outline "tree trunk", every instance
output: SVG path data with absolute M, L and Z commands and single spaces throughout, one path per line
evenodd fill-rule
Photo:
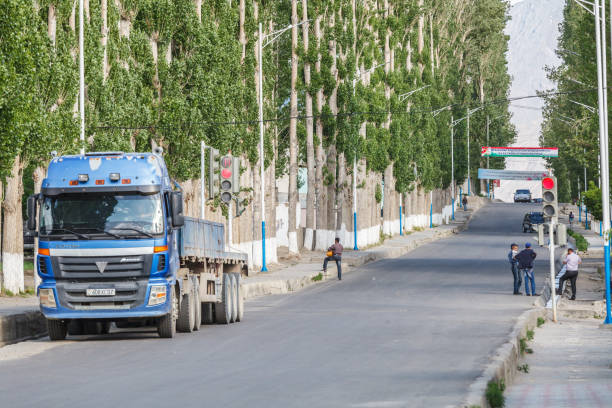
M 201 16 L 202 0 L 195 0 L 195 3 L 196 13 L 198 17 L 199 22 L 201 23 L 201 20 L 202 22 Z
M 262 237 L 262 215 L 264 210 L 261 205 L 261 173 L 260 169 L 263 158 L 259 157 L 257 161 L 251 168 L 251 176 L 253 192 L 252 211 L 252 260 L 255 265 L 262 267 L 262 252 L 263 248 Z M 259 88 L 258 74 L 261 68 L 256 62 L 254 74 L 254 78 L 256 93 L 256 97 L 259 98 L 259 94 L 264 91 Z M 258 47 L 256 42 L 254 48 L 255 61 L 259 61 Z M 255 16 L 255 21 L 258 21 L 258 3 L 254 2 Z M 259 153 L 260 144 L 258 141 L 257 146 Z M 259 132 L 259 127 L 256 131 Z
M 418 62 L 419 70 L 419 74 L 422 75 L 424 68 L 421 57 L 422 52 L 424 48 L 424 13 L 420 13 L 418 19 L 418 39 L 417 48 L 419 63 Z M 423 6 L 424 0 L 418 0 L 418 6 L 420 10 Z
M 244 27 L 245 21 L 245 0 L 240 0 L 239 7 L 239 41 L 242 47 L 241 64 L 243 64 L 246 56 L 246 44 L 247 44 L 245 31 Z M 201 10 L 200 10 L 199 18 L 201 22 Z M 201 0 L 199 0 L 200 4 L 200 9 L 201 9 Z
M 39 166 L 34 169 L 32 176 L 34 183 L 34 193 L 37 194 L 41 192 L 41 188 L 42 182 L 45 176 L 45 168 L 40 166 Z M 36 263 L 38 252 L 38 237 L 36 237 L 34 244 L 34 290 L 36 291 L 41 281 L 40 277 L 38 276 Z M 36 217 L 39 219 L 39 216 Z
M 304 81 L 306 90 L 305 97 L 306 127 L 306 142 L 307 164 L 307 191 L 306 226 L 304 242 L 304 248 L 307 250 L 313 250 L 313 235 L 315 223 L 315 163 L 314 150 L 313 127 L 313 102 L 309 87 L 311 82 L 311 69 L 310 64 L 307 59 L 304 63 Z M 307 54 L 309 47 L 309 29 L 307 5 L 307 0 L 302 0 L 302 10 L 303 14 L 302 21 L 306 22 L 302 25 L 304 53 Z
M 288 228 L 289 252 L 293 254 L 299 253 L 298 247 L 296 217 L 296 208 L 299 202 L 297 187 L 298 165 L 297 115 L 298 114 L 297 105 L 297 91 L 298 59 L 297 53 L 298 41 L 298 30 L 297 25 L 298 21 L 297 12 L 297 0 L 292 0 L 292 27 L 291 31 L 292 35 L 291 81 L 290 108 L 290 119 L 289 134 L 290 138 L 289 155 L 289 219 Z
M 327 228 L 328 232 L 327 241 L 324 246 L 331 245 L 334 237 L 337 224 L 337 167 L 336 132 L 334 130 L 334 134 L 330 136 L 329 145 L 327 155 L 327 168 L 331 177 L 331 182 L 328 188 L 328 223 Z M 331 64 L 330 71 L 334 79 L 335 85 L 329 97 L 328 103 L 332 114 L 335 118 L 338 112 L 337 99 L 338 73 L 337 70 L 337 43 L 334 32 L 336 16 L 333 13 L 330 17 L 330 21 L 329 25 L 332 35 L 329 41 L 328 47 L 331 58 Z
M 327 215 L 327 196 L 324 184 L 323 169 L 325 162 L 325 156 L 323 146 L 323 122 L 320 115 L 322 111 L 324 102 L 324 96 L 322 86 L 317 90 L 316 99 L 316 106 L 318 114 L 316 121 L 316 134 L 317 138 L 316 157 L 316 185 L 315 189 L 316 211 L 316 237 L 315 248 L 319 250 L 325 249 L 326 241 Z M 317 16 L 315 20 L 315 34 L 318 50 L 317 61 L 315 64 L 315 69 L 318 74 L 321 72 L 321 55 L 320 50 L 322 37 L 321 26 L 321 16 Z
M 56 29 L 57 25 L 56 20 L 56 11 L 54 3 L 50 3 L 48 7 L 48 35 L 53 47 L 55 47 L 56 41 Z
M 10 291 L 15 294 L 24 291 L 23 246 L 23 222 L 21 201 L 21 197 L 23 193 L 22 176 L 23 165 L 18 155 L 13 164 L 10 176 L 6 179 L 6 190 L 5 199 L 3 203 L 4 215 L 3 245 L 2 252 L 3 278 L 3 286 L 5 290 Z

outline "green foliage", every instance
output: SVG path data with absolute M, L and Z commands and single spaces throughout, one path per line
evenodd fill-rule
M 382 200 L 382 189 L 380 184 L 377 184 L 375 190 L 375 199 L 378 204 L 380 204 Z
M 314 282 L 320 281 L 324 278 L 323 277 L 322 273 L 321 273 L 317 274 L 318 275 L 312 277 L 311 280 Z
M 534 331 L 529 329 L 528 331 L 527 329 L 526 336 L 529 341 L 533 340 L 534 336 Z
M 588 242 L 584 237 L 584 236 L 577 232 L 571 229 L 568 229 L 568 235 L 569 235 L 575 239 L 576 245 L 576 249 L 579 251 L 583 252 L 588 250 L 589 243 Z
M 503 394 L 505 390 L 505 383 L 503 379 L 497 381 L 490 381 L 487 385 L 485 396 L 491 408 L 501 408 L 505 407 L 505 397 Z
M 529 373 L 529 365 L 527 364 L 523 364 L 518 366 L 517 365 L 517 370 L 526 374 Z
M 537 320 L 537 326 L 538 328 L 542 326 L 544 323 L 545 325 L 545 319 L 541 317 L 538 317 Z
M 589 184 L 589 187 L 588 191 L 582 193 L 583 200 L 588 210 L 592 215 L 595 219 L 602 220 L 603 215 L 602 210 L 602 200 L 601 189 L 597 188 L 592 180 Z

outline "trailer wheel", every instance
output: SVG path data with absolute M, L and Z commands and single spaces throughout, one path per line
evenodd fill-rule
M 60 320 L 54 320 L 48 319 L 47 322 L 49 336 L 52 341 L 65 340 L 67 333 L 67 322 Z
M 231 293 L 232 297 L 231 304 L 232 304 L 231 311 L 231 323 L 233 323 L 237 321 L 237 316 L 238 308 L 237 304 L 238 300 L 237 293 L 238 295 L 237 280 L 235 274 L 231 273 Z
M 236 287 L 236 291 L 235 293 L 237 310 L 235 322 L 239 322 L 243 320 L 244 310 L 244 301 L 241 290 L 241 277 L 240 273 L 235 273 Z
M 192 332 L 195 322 L 194 304 L 193 292 L 190 291 L 183 294 L 181 301 L 179 310 L 179 314 L 177 322 L 177 330 L 180 332 Z
M 223 274 L 222 303 L 215 303 L 215 314 L 216 322 L 222 324 L 227 324 L 231 322 L 232 308 L 232 297 L 233 299 L 232 291 L 231 278 L 229 274 Z
M 176 323 L 178 312 L 178 300 L 174 292 L 174 288 L 171 286 L 169 293 L 171 308 L 170 312 L 166 315 L 158 319 L 157 326 L 158 335 L 162 338 L 174 338 L 176 331 Z
M 193 287 L 194 303 L 193 307 L 194 311 L 194 321 L 193 330 L 197 332 L 200 328 L 202 319 L 202 311 L 200 299 L 199 294 L 199 284 L 198 280 L 195 276 L 193 279 Z

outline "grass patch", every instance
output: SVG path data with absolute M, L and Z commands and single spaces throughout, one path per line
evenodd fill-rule
M 525 353 L 529 354 L 533 354 L 533 349 L 527 347 L 527 338 L 521 338 L 519 341 L 519 350 L 521 355 L 524 355 Z
M 424 231 L 424 228 L 422 227 L 416 226 L 412 228 L 413 231 L 418 232 Z
M 545 319 L 541 317 L 538 317 L 537 320 L 537 326 L 538 328 L 542 326 L 545 322 Z
M 4 296 L 11 297 L 15 296 L 15 293 L 14 293 L 10 290 L 3 288 L 0 293 Z
M 575 239 L 577 250 L 582 252 L 587 251 L 589 245 L 588 241 L 584 238 L 584 236 L 579 233 L 572 230 L 573 229 L 568 229 L 567 231 L 569 235 Z
M 531 341 L 532 339 L 533 341 L 534 335 L 534 331 L 532 330 L 527 330 L 526 335 L 527 336 L 527 340 Z
M 519 366 L 518 365 L 517 370 L 520 372 L 527 373 L 525 374 L 529 373 L 529 365 L 527 364 L 523 364 Z
M 322 273 L 320 273 L 310 279 L 314 282 L 320 281 L 324 278 L 323 277 Z
M 485 396 L 489 404 L 493 408 L 501 408 L 505 407 L 505 396 L 502 394 L 505 390 L 505 383 L 503 379 L 498 381 L 492 381 L 488 383 L 486 391 Z

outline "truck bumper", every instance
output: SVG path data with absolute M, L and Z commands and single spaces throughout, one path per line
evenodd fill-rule
M 165 280 L 156 279 L 148 282 L 145 297 L 143 302 L 128 309 L 120 308 L 109 308 L 97 307 L 94 309 L 77 309 L 69 307 L 61 302 L 65 297 L 58 294 L 58 288 L 56 282 L 43 282 L 39 289 L 52 289 L 56 300 L 57 308 L 51 308 L 40 305 L 40 310 L 47 319 L 63 320 L 64 319 L 98 319 L 117 320 L 130 318 L 132 319 L 160 317 L 169 313 L 171 308 L 168 295 L 173 288 L 172 284 Z M 162 304 L 151 306 L 147 306 L 149 299 L 150 290 L 153 285 L 166 285 L 166 301 Z

